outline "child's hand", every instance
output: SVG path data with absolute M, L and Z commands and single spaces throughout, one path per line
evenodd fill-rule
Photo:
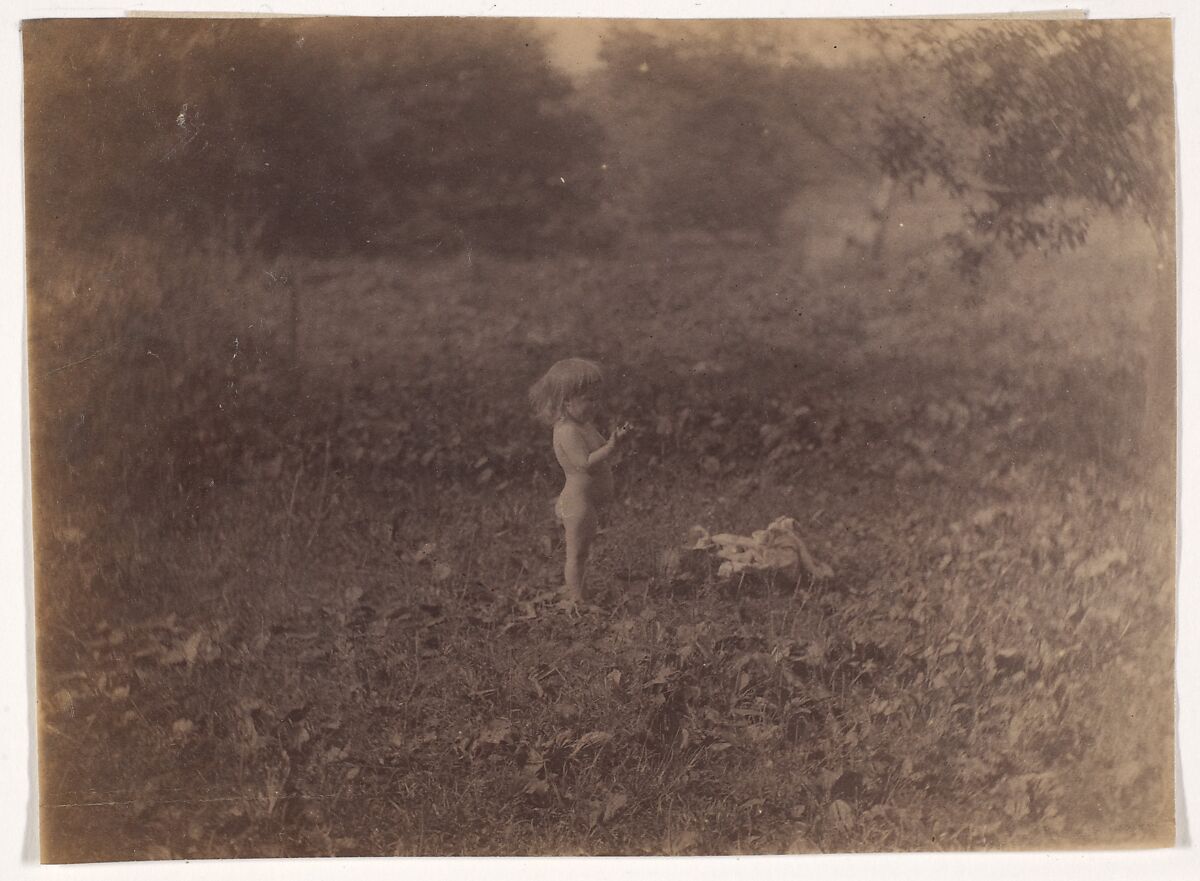
M 611 440 L 614 444 L 632 431 L 633 426 L 628 422 L 624 422 L 614 428 L 611 435 Z

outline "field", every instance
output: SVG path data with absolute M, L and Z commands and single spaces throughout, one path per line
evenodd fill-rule
M 56 860 L 279 855 L 736 853 L 1127 846 L 1173 841 L 1174 423 L 1154 401 L 1153 253 L 1114 224 L 1079 252 L 994 266 L 975 289 L 931 261 L 875 275 L 844 259 L 813 270 L 785 245 L 654 240 L 602 257 L 515 261 L 475 253 L 453 259 L 238 261 L 193 255 L 169 282 L 200 296 L 227 289 L 223 311 L 197 320 L 212 368 L 199 372 L 187 347 L 89 356 L 34 339 L 35 408 L 67 422 L 87 409 L 74 471 L 37 469 L 43 843 Z M 548 507 L 558 487 L 546 432 L 530 419 L 524 390 L 553 360 L 568 354 L 595 356 L 610 369 L 611 414 L 638 425 L 617 469 L 620 499 L 598 544 L 589 607 L 572 616 L 553 605 L 563 552 Z M 783 515 L 794 517 L 829 580 L 791 572 L 726 580 L 683 550 L 692 527 L 748 533 Z M 107 395 L 121 407 L 85 406 L 79 371 L 99 370 L 121 358 Z M 128 455 L 102 460 L 98 439 L 119 442 Z M 156 413 L 165 399 L 188 402 L 169 420 Z M 118 492 L 89 489 L 101 473 Z

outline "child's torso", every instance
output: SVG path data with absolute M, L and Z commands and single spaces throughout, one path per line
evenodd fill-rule
M 565 484 L 562 492 L 564 496 L 585 496 L 589 501 L 606 502 L 613 496 L 613 480 L 610 466 L 606 461 L 594 464 L 590 468 L 574 466 L 568 460 L 563 450 L 558 430 L 554 438 L 554 450 L 558 461 L 564 472 Z M 588 454 L 604 446 L 605 440 L 593 425 L 574 423 L 565 430 L 575 430 L 584 441 Z

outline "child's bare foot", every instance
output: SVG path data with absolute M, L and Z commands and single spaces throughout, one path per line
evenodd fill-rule
M 574 588 L 564 585 L 559 592 L 559 602 L 554 605 L 558 608 L 573 614 L 577 614 L 586 607 L 583 593 L 578 588 Z

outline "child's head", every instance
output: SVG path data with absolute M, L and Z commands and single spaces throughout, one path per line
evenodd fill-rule
M 598 364 L 589 360 L 577 358 L 569 358 L 557 362 L 534 384 L 529 393 L 529 399 L 539 420 L 551 425 L 566 414 L 568 402 L 597 391 L 603 382 L 603 372 Z

